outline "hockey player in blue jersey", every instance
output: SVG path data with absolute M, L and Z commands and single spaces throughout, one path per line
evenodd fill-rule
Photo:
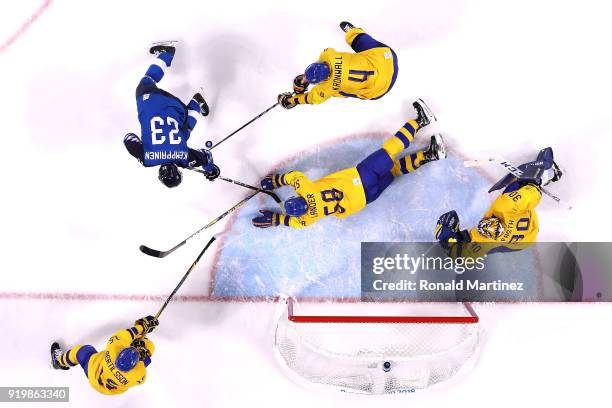
M 148 69 L 138 85 L 136 91 L 138 118 L 141 125 L 142 141 L 135 133 L 128 133 L 124 139 L 124 144 L 131 155 L 138 159 L 140 163 L 147 167 L 159 166 L 159 179 L 166 187 L 177 187 L 182 180 L 181 168 L 202 166 L 209 180 L 213 180 L 220 175 L 219 167 L 215 165 L 210 151 L 205 149 L 193 149 L 186 146 L 191 132 L 194 128 L 200 115 L 206 117 L 209 113 L 209 108 L 201 93 L 196 93 L 187 105 L 183 104 L 178 98 L 168 92 L 157 87 L 157 83 L 163 78 L 166 69 L 170 67 L 176 50 L 174 42 L 154 43 L 149 52 L 157 57 L 154 62 Z

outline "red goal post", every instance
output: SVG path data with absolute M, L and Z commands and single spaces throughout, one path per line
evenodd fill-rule
M 479 317 L 469 302 L 461 302 L 468 314 L 465 316 L 438 316 L 434 315 L 430 316 L 364 316 L 338 315 L 329 315 L 325 316 L 319 315 L 296 315 L 294 312 L 294 302 L 293 298 L 286 298 L 288 319 L 292 322 L 297 323 L 431 323 L 446 324 L 457 323 L 474 324 L 479 322 Z

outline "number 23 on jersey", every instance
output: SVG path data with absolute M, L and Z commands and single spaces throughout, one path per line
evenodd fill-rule
M 152 142 L 153 145 L 159 145 L 163 144 L 168 140 L 170 145 L 175 145 L 180 144 L 182 140 L 180 136 L 178 136 L 179 130 L 179 125 L 176 119 L 168 116 L 165 121 L 160 116 L 156 116 L 151 119 L 150 123 Z M 164 130 L 164 128 L 169 129 L 166 137 Z

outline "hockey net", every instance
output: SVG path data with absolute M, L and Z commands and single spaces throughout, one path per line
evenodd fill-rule
M 276 326 L 274 346 L 280 361 L 294 376 L 317 388 L 368 394 L 400 393 L 426 387 L 449 379 L 477 355 L 479 331 L 478 317 L 469 303 L 406 304 L 354 303 L 314 304 L 317 313 L 299 314 L 297 302 L 292 299 L 284 299 L 283 310 Z M 306 307 L 312 309 L 312 305 L 303 303 L 300 307 L 300 312 Z M 334 311 L 334 315 L 329 314 L 330 309 Z

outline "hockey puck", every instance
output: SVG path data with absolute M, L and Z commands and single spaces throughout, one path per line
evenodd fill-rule
M 213 145 L 212 141 L 208 140 L 210 141 L 206 141 L 205 146 L 206 148 L 210 149 Z

